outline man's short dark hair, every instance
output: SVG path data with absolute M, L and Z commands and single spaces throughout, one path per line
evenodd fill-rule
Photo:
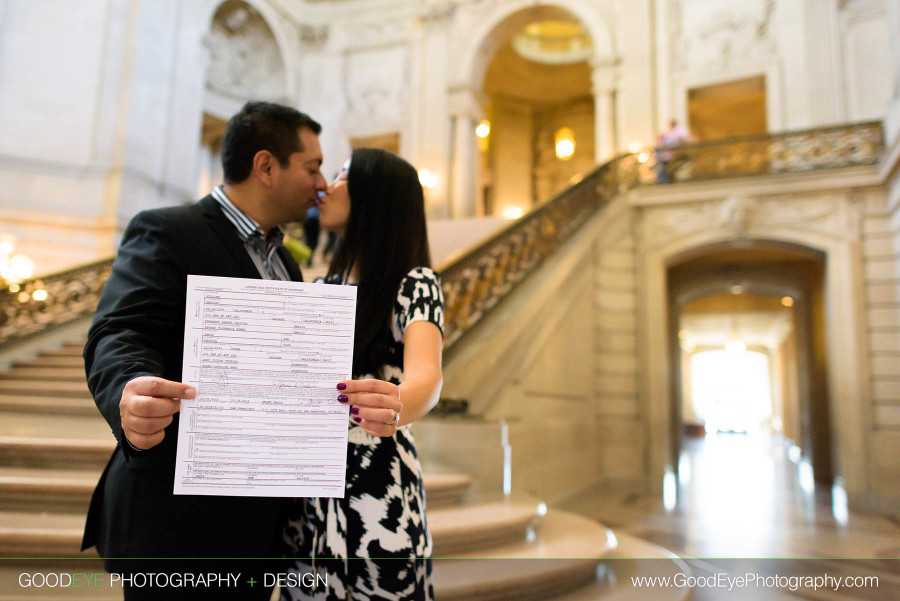
M 252 170 L 254 156 L 261 150 L 269 150 L 282 166 L 287 166 L 291 153 L 303 151 L 298 134 L 299 128 L 307 128 L 317 135 L 321 132 L 321 126 L 308 115 L 290 107 L 268 102 L 248 102 L 229 120 L 222 144 L 222 162 L 225 182 L 234 184 L 242 182 L 248 178 Z

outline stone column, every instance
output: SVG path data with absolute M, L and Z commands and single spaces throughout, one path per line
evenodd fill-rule
M 891 69 L 893 80 L 892 91 L 885 120 L 886 141 L 890 146 L 896 137 L 900 135 L 900 36 L 890 35 L 891 45 Z M 895 2 L 886 2 L 888 31 L 896 31 L 900 26 L 900 5 Z
M 478 151 L 475 129 L 483 110 L 473 90 L 469 89 L 460 89 L 450 92 L 449 107 L 453 129 L 453 138 L 451 176 L 450 216 L 454 218 L 471 217 L 476 215 L 478 176 Z
M 410 156 L 417 168 L 430 170 L 437 176 L 435 187 L 425 190 L 426 209 L 428 217 L 445 218 L 451 215 L 451 141 L 453 133 L 449 117 L 448 94 L 450 87 L 450 69 L 452 62 L 450 31 L 456 6 L 451 3 L 430 4 L 420 7 L 418 14 L 419 27 L 412 59 L 410 89 L 417 91 L 411 95 L 411 113 L 409 138 Z
M 600 163 L 607 160 L 616 154 L 617 147 L 617 137 L 615 113 L 615 94 L 617 79 L 617 69 L 616 62 L 609 59 L 598 60 L 594 59 L 592 63 L 592 92 L 594 97 L 595 119 L 594 125 L 595 145 L 595 162 Z

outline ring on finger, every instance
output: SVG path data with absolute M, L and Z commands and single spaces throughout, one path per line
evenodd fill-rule
M 393 410 L 391 410 L 391 419 L 384 424 L 388 425 L 395 425 L 398 423 L 399 419 L 399 413 Z

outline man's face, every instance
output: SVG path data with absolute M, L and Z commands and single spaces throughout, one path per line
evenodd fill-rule
M 318 193 L 325 190 L 327 184 L 320 170 L 323 158 L 318 136 L 309 128 L 299 128 L 298 133 L 302 150 L 291 154 L 287 166 L 277 166 L 278 175 L 272 194 L 270 206 L 273 211 L 273 216 L 278 223 L 284 223 L 302 220 L 318 197 Z

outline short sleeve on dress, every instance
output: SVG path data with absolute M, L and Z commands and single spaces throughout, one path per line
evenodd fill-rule
M 418 321 L 425 321 L 435 324 L 443 334 L 444 317 L 443 312 L 443 298 L 439 279 L 432 269 L 425 267 L 417 267 L 410 271 L 401 282 L 395 306 L 394 336 L 397 341 L 402 340 L 402 335 L 408 325 Z

